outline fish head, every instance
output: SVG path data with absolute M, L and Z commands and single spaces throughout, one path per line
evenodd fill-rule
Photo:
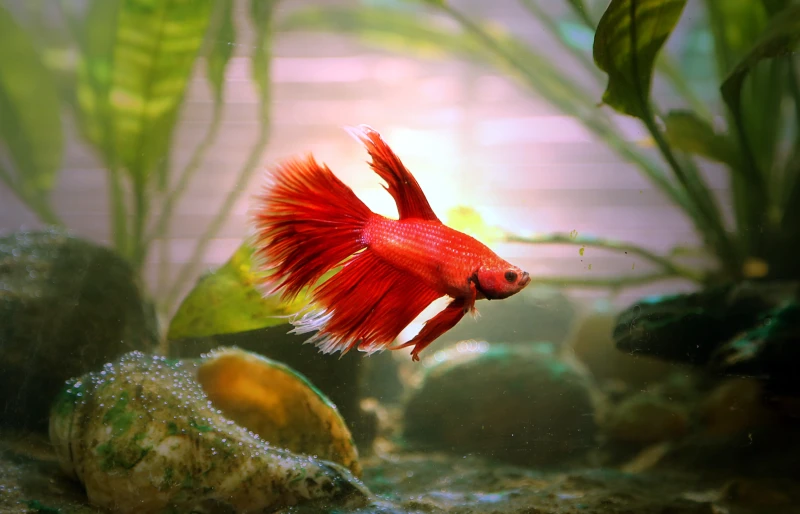
M 476 270 L 471 279 L 480 295 L 489 300 L 502 299 L 509 297 L 517 293 L 523 289 L 530 283 L 531 279 L 530 274 L 517 267 L 507 263 L 502 265 L 482 266 Z

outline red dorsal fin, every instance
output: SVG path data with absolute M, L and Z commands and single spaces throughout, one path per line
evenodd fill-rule
M 429 204 L 421 188 L 416 180 L 386 143 L 382 139 L 379 133 L 367 125 L 361 125 L 357 127 L 344 127 L 356 139 L 363 144 L 372 158 L 370 165 L 375 172 L 388 183 L 385 187 L 395 200 L 398 210 L 400 219 L 413 218 L 418 218 L 435 221 L 440 221 Z

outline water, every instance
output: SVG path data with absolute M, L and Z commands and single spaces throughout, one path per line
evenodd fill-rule
M 798 60 L 788 45 L 798 10 L 785 2 L 515 2 L 280 2 L 242 0 L 7 2 L 0 3 L 0 422 L 0 512 L 415 512 L 780 513 L 797 511 L 798 330 L 797 217 Z M 308 290 L 291 300 L 263 290 L 265 252 L 252 249 L 253 210 L 276 179 L 268 173 L 286 158 L 313 153 L 375 213 L 394 218 L 398 207 L 368 165 L 368 153 L 342 129 L 364 123 L 375 128 L 418 182 L 436 216 L 534 277 L 530 285 L 509 299 L 475 302 L 479 316 L 468 315 L 411 360 L 410 350 L 324 354 L 288 323 L 313 310 Z M 332 319 L 368 296 L 363 288 L 387 272 L 377 265 L 320 319 Z M 450 300 L 440 297 L 397 335 L 398 344 L 411 340 Z M 391 292 L 406 307 L 422 291 L 421 278 L 406 270 Z M 462 290 L 489 288 L 485 272 L 452 277 Z

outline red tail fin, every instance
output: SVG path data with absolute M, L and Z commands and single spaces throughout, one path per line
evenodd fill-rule
M 285 162 L 276 169 L 266 191 L 259 197 L 254 219 L 256 230 L 256 256 L 265 260 L 271 273 L 265 284 L 273 291 L 283 290 L 282 297 L 286 299 L 292 298 L 306 286 L 312 285 L 327 272 L 355 253 L 365 248 L 362 238 L 363 228 L 372 213 L 350 188 L 335 176 L 327 166 L 318 164 L 310 154 L 303 160 L 295 159 Z

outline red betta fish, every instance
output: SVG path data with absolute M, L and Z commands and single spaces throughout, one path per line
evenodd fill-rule
M 293 333 L 317 332 L 307 341 L 315 343 L 324 353 L 346 352 L 354 348 L 369 352 L 385 349 L 434 300 L 446 295 L 452 298 L 446 308 L 428 321 L 413 339 L 391 350 L 412 346 L 412 360 L 418 361 L 420 352 L 437 338 L 456 325 L 467 312 L 475 313 L 475 300 L 507 298 L 523 289 L 531 280 L 529 274 L 507 262 L 474 238 L 446 226 L 435 215 L 418 183 L 376 131 L 364 125 L 345 129 L 365 146 L 372 159 L 370 166 L 388 184 L 384 187 L 395 200 L 400 219 L 390 219 L 372 212 L 328 167 L 317 163 L 312 156 L 286 161 L 275 170 L 263 194 L 258 197 L 254 215 L 256 256 L 263 260 L 267 274 L 262 284 L 268 294 L 281 292 L 284 300 L 293 299 L 303 288 L 313 286 L 324 274 L 341 266 L 333 275 L 313 289 L 310 297 L 318 309 L 293 321 Z

